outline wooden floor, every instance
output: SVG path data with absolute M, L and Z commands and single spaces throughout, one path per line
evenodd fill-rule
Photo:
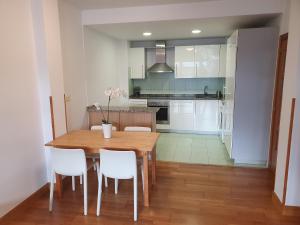
M 273 225 L 285 225 L 300 224 L 300 217 L 281 216 L 272 202 L 272 184 L 270 171 L 263 169 L 224 167 L 208 166 L 181 164 L 159 162 L 157 169 L 157 184 L 152 190 L 149 208 L 143 208 L 142 203 L 142 194 L 139 192 L 139 216 L 137 224 L 152 225 L 156 224 L 167 225 L 171 224 L 190 225 L 260 225 L 264 224 Z M 0 225 L 44 225 L 48 224 L 63 225 L 92 225 L 96 224 L 111 225 L 120 224 L 124 225 L 133 224 L 132 181 L 124 181 L 120 182 L 118 195 L 114 195 L 113 182 L 109 182 L 109 188 L 104 191 L 100 218 L 95 215 L 96 205 L 97 185 L 96 174 L 91 170 L 88 178 L 89 185 L 88 216 L 82 216 L 83 208 L 82 191 L 78 181 L 76 192 L 71 191 L 70 179 L 65 180 L 64 195 L 61 200 L 55 199 L 53 213 L 48 213 L 48 191 L 45 191 L 16 209 L 0 220 Z M 141 192 L 141 183 L 138 188 Z

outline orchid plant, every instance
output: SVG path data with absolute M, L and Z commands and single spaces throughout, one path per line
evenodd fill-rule
M 105 90 L 104 93 L 108 98 L 107 110 L 108 112 L 106 118 L 100 105 L 100 108 L 102 115 L 103 118 L 102 121 L 104 124 L 110 124 L 109 120 L 110 108 L 110 104 L 111 100 L 117 98 L 121 97 L 125 97 L 126 96 L 126 92 L 125 91 L 120 89 L 121 88 L 109 88 Z

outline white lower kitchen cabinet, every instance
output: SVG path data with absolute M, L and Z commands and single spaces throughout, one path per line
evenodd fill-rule
M 170 101 L 170 129 L 176 130 L 189 131 L 193 131 L 194 129 L 194 109 L 195 105 L 193 100 L 172 100 L 174 101 Z
M 194 130 L 197 132 L 209 134 L 215 134 L 219 133 L 219 100 L 195 100 L 195 111 L 194 126 Z

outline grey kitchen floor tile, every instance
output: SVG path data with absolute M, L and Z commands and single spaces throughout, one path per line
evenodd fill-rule
M 161 133 L 160 137 L 157 143 L 157 156 L 158 160 L 164 161 L 192 163 L 222 165 L 233 165 L 227 153 L 225 146 L 217 135 L 205 135 L 191 134 L 169 133 Z

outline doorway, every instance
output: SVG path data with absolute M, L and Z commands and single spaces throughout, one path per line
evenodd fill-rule
M 280 122 L 281 109 L 284 78 L 285 69 L 286 57 L 288 38 L 288 34 L 284 34 L 280 36 L 278 54 L 277 63 L 276 76 L 274 92 L 273 106 L 272 119 L 271 129 L 270 146 L 269 163 L 269 167 L 274 175 L 275 175 L 278 147 L 278 142 Z

